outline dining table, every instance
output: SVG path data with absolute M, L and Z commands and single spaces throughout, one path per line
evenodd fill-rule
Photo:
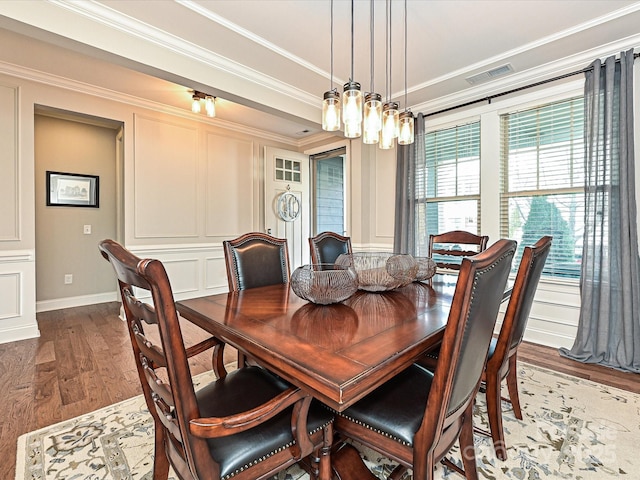
M 360 290 L 342 302 L 328 305 L 315 304 L 298 297 L 286 283 L 178 301 L 175 306 L 182 317 L 200 327 L 272 372 L 305 391 L 334 410 L 343 411 L 409 366 L 424 353 L 441 341 L 447 321 L 458 276 L 437 274 L 429 282 L 418 282 L 390 291 L 372 293 Z

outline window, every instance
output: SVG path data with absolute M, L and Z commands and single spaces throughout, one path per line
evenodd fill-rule
M 502 166 L 501 219 L 500 223 L 501 235 L 518 241 L 518 252 L 514 261 L 514 270 L 518 265 L 522 250 L 525 245 L 531 245 L 543 235 L 553 235 L 553 245 L 542 274 L 567 278 L 579 278 L 584 224 L 584 112 L 583 99 L 579 97 L 501 116 L 501 154 Z
M 416 165 L 416 255 L 428 255 L 428 235 L 453 230 L 463 230 L 479 234 L 480 224 L 480 122 L 475 122 L 425 134 L 426 161 L 424 165 Z
M 345 178 L 344 174 L 346 149 L 343 148 L 322 154 L 312 156 L 313 182 L 314 207 L 313 230 L 315 235 L 324 231 L 331 231 L 341 234 L 345 234 Z

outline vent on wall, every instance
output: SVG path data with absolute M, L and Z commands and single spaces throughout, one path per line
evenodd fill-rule
M 515 70 L 513 68 L 510 64 L 507 64 L 482 72 L 466 78 L 466 81 L 472 85 L 476 85 L 511 73 Z

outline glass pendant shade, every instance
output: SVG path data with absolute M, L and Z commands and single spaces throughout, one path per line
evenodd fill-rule
M 388 102 L 383 105 L 382 128 L 380 134 L 380 148 L 385 149 L 389 149 L 394 147 L 398 129 L 398 104 L 395 102 Z
M 378 143 L 381 129 L 382 127 L 382 108 L 381 95 L 376 93 L 369 93 L 365 96 L 364 111 L 363 140 L 364 144 L 373 144 Z
M 337 91 L 331 90 L 324 93 L 324 96 L 322 108 L 322 128 L 326 131 L 336 131 L 340 129 L 341 123 L 341 107 L 340 96 Z
M 200 113 L 201 109 L 200 98 L 197 96 L 195 95 L 191 98 L 193 99 L 192 106 L 192 112 L 195 113 Z
M 404 111 L 399 116 L 399 129 L 398 144 L 402 145 L 406 145 L 414 143 L 414 118 L 412 112 L 408 111 Z
M 344 85 L 343 102 L 343 113 L 344 133 L 347 138 L 356 138 L 361 136 L 362 132 L 362 127 L 363 99 L 360 84 L 356 82 L 350 81 Z
M 216 114 L 215 109 L 215 101 L 214 97 L 208 96 L 205 99 L 205 110 L 208 117 L 215 117 Z

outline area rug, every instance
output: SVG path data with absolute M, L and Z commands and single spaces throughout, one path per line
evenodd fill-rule
M 508 461 L 500 461 L 495 456 L 490 439 L 476 434 L 475 444 L 479 478 L 484 479 L 506 479 L 529 480 L 552 478 L 583 480 L 615 478 L 640 479 L 640 395 L 628 392 L 526 364 L 520 362 L 518 374 L 523 421 L 516 420 L 507 402 L 503 405 L 505 434 L 508 447 Z M 18 439 L 16 480 L 36 479 L 57 480 L 151 480 L 153 449 L 153 424 L 143 398 L 139 396 L 64 422 L 23 435 Z M 389 459 L 356 444 L 367 466 L 380 478 L 385 478 L 395 465 Z M 483 395 L 479 395 L 474 415 L 474 425 L 489 430 Z M 278 475 L 278 480 L 305 480 L 309 476 L 295 466 Z M 435 478 L 441 480 L 462 478 L 440 465 Z M 454 462 L 460 464 L 457 447 L 450 452 Z M 206 373 L 195 378 L 197 383 L 206 382 L 210 374 Z M 410 470 L 405 479 L 412 479 Z

